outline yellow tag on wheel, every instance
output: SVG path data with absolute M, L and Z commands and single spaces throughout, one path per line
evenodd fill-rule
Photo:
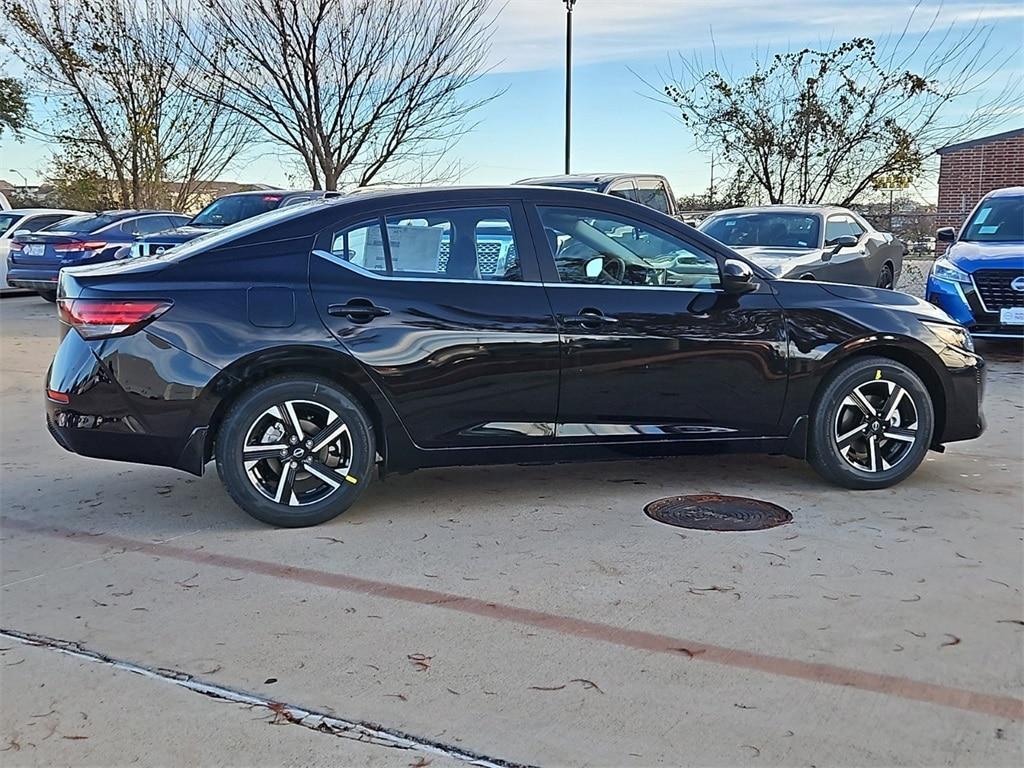
M 882 373 L 880 369 L 876 370 L 875 380 L 880 380 L 882 377 Z
M 357 479 L 350 475 L 346 475 L 345 478 L 346 481 L 352 484 L 357 484 Z

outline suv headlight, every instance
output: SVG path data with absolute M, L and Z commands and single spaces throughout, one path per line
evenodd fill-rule
M 944 257 L 939 257 L 934 263 L 932 270 L 932 274 L 936 278 L 959 283 L 970 284 L 971 280 L 970 276 L 965 272 L 956 266 L 948 259 Z
M 973 353 L 975 349 L 972 337 L 966 329 L 958 325 L 952 325 L 924 322 L 931 332 L 939 338 L 944 343 L 952 347 L 966 350 Z

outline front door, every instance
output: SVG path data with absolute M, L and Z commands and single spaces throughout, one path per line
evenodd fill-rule
M 605 210 L 538 206 L 535 211 L 549 251 L 541 256 L 553 261 L 555 282 L 548 282 L 548 291 L 562 337 L 563 363 L 556 435 L 567 440 L 724 439 L 777 434 L 787 383 L 784 321 L 781 310 L 768 285 L 741 297 L 721 290 L 719 259 L 678 232 Z
M 478 201 L 464 207 L 402 209 L 368 221 L 342 223 L 319 235 L 310 265 L 310 285 L 323 322 L 374 379 L 395 408 L 414 442 L 421 447 L 520 445 L 552 439 L 559 377 L 559 339 L 545 291 L 539 280 L 537 264 L 521 204 L 516 201 Z

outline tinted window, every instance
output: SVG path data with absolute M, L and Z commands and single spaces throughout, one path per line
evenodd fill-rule
M 140 236 L 154 233 L 169 228 L 168 217 L 160 216 L 147 216 L 130 220 L 125 223 L 127 228 L 122 230 L 129 234 Z
M 121 218 L 102 214 L 88 214 L 90 215 L 75 216 L 64 219 L 46 228 L 49 231 L 54 231 L 86 234 L 91 233 L 117 222 Z
M 358 237 L 365 237 L 363 267 L 384 273 L 430 279 L 522 281 L 522 276 L 512 224 L 512 215 L 508 208 L 457 208 L 401 214 L 386 218 L 387 242 L 391 260 L 390 268 L 385 264 L 372 226 L 364 225 L 365 236 L 351 230 L 346 250 L 353 253 L 348 259 L 358 264 L 359 244 Z M 335 246 L 344 232 L 339 232 L 334 238 Z
M 333 235 L 331 250 L 332 254 L 351 263 L 371 271 L 382 273 L 388 273 L 384 243 L 380 220 L 373 220 L 337 232 Z
M 10 214 L 0 213 L 0 236 L 6 234 L 8 230 L 12 229 L 13 225 L 22 219 L 22 214 Z
M 226 226 L 278 208 L 282 200 L 282 195 L 269 194 L 265 195 L 255 194 L 246 194 L 223 197 L 213 202 L 197 214 L 191 222 L 197 226 Z
M 562 283 L 692 288 L 716 288 L 720 286 L 718 265 L 715 259 L 668 233 L 607 213 L 582 209 L 554 208 L 539 208 L 547 239 Z
M 31 217 L 24 222 L 23 226 L 33 231 L 37 231 L 69 218 L 67 214 L 51 214 L 46 215 Z
M 1024 242 L 1024 196 L 1009 196 L 992 198 L 982 203 L 977 209 L 964 229 L 962 240 L 988 242 Z
M 726 214 L 710 217 L 700 224 L 699 230 L 725 244 L 734 247 L 760 246 L 802 248 L 817 248 L 819 240 L 819 217 L 815 215 L 788 213 L 758 212 Z
M 638 192 L 638 201 L 642 204 L 664 213 L 669 213 L 670 209 L 668 197 L 664 184 L 657 180 L 644 180 L 642 179 L 637 182 Z

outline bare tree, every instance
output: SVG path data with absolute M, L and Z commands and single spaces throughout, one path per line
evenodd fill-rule
M 405 174 L 422 164 L 428 174 L 436 174 L 452 144 L 471 127 L 466 118 L 490 98 L 466 99 L 461 96 L 480 76 L 488 52 L 493 20 L 488 16 L 489 0 L 201 0 L 193 12 L 176 11 L 181 29 L 187 34 L 193 66 L 206 70 L 218 87 L 210 90 L 198 88 L 194 94 L 231 110 L 260 127 L 269 141 L 295 153 L 315 188 L 337 189 L 340 183 L 367 185 L 384 172 Z
M 115 182 L 119 204 L 135 207 L 170 206 L 187 209 L 203 181 L 217 178 L 250 140 L 251 128 L 214 99 L 196 99 L 193 90 L 208 87 L 217 95 L 218 83 L 207 80 L 202 71 L 188 68 L 181 58 L 182 32 L 165 7 L 148 5 L 129 0 L 0 0 L 0 6 L 11 28 L 2 41 L 23 62 L 31 77 L 55 106 L 36 130 L 58 143 L 57 168 L 82 167 L 83 177 L 105 176 Z
M 878 45 L 869 38 L 857 38 L 825 51 L 804 50 L 776 55 L 755 64 L 752 74 L 740 77 L 704 65 L 699 58 L 680 58 L 678 71 L 672 71 L 662 91 L 692 131 L 699 147 L 725 158 L 738 170 L 753 177 L 771 202 L 815 203 L 833 201 L 846 206 L 873 187 L 881 177 L 916 178 L 936 149 L 1005 120 L 1006 110 L 1021 94 L 1013 82 L 984 99 L 983 92 L 1011 56 L 991 46 L 991 29 L 977 23 L 961 32 L 937 29 L 935 15 L 923 34 L 910 34 L 913 12 L 902 32 Z

